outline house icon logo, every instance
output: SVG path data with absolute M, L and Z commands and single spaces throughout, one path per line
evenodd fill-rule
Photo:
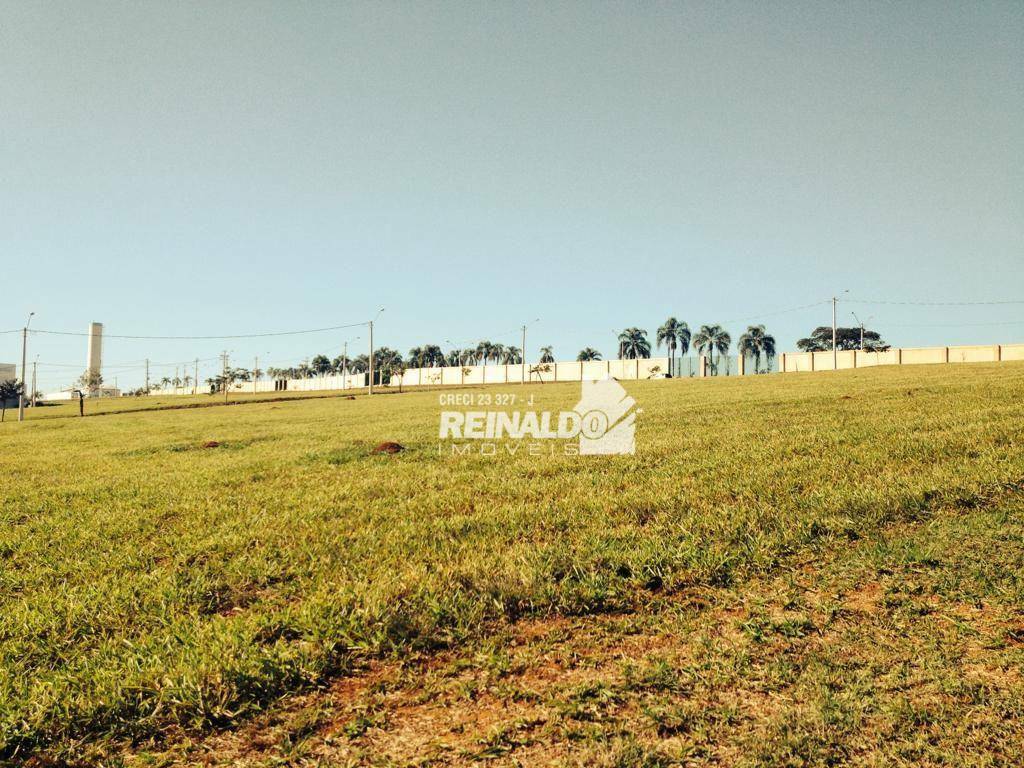
M 580 455 L 630 455 L 635 453 L 636 402 L 615 379 L 582 382 L 581 398 L 573 410 L 581 417 L 580 432 Z

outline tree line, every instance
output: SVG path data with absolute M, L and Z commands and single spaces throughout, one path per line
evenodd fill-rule
M 384 374 L 394 375 L 411 368 L 433 368 L 523 364 L 523 355 L 520 347 L 482 340 L 475 347 L 444 349 L 435 343 L 411 348 L 406 355 L 386 346 L 374 350 L 375 384 Z M 676 375 L 673 358 L 685 355 L 689 349 L 708 356 L 712 370 L 717 370 L 721 357 L 728 354 L 732 341 L 730 334 L 719 325 L 702 325 L 694 335 L 687 324 L 671 316 L 657 330 L 655 341 L 657 348 L 666 348 L 670 361 L 669 375 Z M 370 359 L 364 354 L 353 357 L 341 355 L 332 359 L 322 354 L 291 368 L 268 367 L 265 374 L 273 379 L 304 379 L 324 376 L 367 373 Z M 748 327 L 737 341 L 737 351 L 754 359 L 756 371 L 767 370 L 776 354 L 776 341 L 762 325 Z M 630 326 L 619 334 L 619 359 L 650 358 L 653 350 L 646 330 Z M 600 361 L 603 355 L 597 350 L 588 346 L 577 352 L 576 361 Z M 552 345 L 540 346 L 537 364 L 553 364 L 556 359 Z M 251 374 L 244 369 L 237 369 L 237 380 L 248 381 Z M 220 376 L 207 381 L 220 386 Z

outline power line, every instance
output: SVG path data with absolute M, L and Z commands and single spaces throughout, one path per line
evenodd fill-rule
M 831 303 L 832 299 L 825 299 L 808 304 L 749 316 L 718 321 L 721 324 L 750 321 L 779 315 L 811 308 Z
M 955 328 L 964 327 L 975 327 L 994 326 L 1024 324 L 1024 320 L 1009 320 L 1005 321 L 976 322 L 966 323 L 883 323 L 877 323 L 877 325 L 888 327 L 951 327 Z
M 844 303 L 870 304 L 889 305 L 920 306 L 981 306 L 1004 305 L 1013 305 L 1024 304 L 1024 300 L 1000 300 L 982 301 L 954 302 L 942 301 L 938 302 L 924 301 L 905 301 L 854 299 L 843 299 Z
M 300 335 L 332 331 L 363 326 L 369 321 L 360 322 L 322 328 L 249 334 L 217 335 L 185 336 L 187 335 L 161 336 L 104 334 L 104 339 L 157 340 L 215 340 L 261 338 Z M 30 329 L 29 333 L 68 336 L 89 337 L 90 333 Z

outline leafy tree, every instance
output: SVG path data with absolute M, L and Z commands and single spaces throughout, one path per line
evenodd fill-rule
M 622 357 L 626 359 L 645 359 L 650 357 L 651 351 L 650 343 L 647 338 L 647 331 L 634 327 L 625 329 L 619 336 L 619 339 Z
M 754 357 L 754 369 L 755 374 L 759 372 L 761 357 L 765 357 L 767 362 L 766 371 L 776 353 L 776 343 L 774 337 L 768 334 L 764 325 L 748 326 L 746 332 L 741 335 L 736 343 L 739 354 Z
M 209 385 L 211 394 L 218 392 L 223 392 L 231 387 L 236 381 L 249 381 L 251 375 L 249 369 L 239 368 L 228 368 L 226 371 L 206 379 L 206 383 Z
M 84 390 L 91 392 L 95 392 L 99 390 L 103 383 L 103 378 L 99 372 L 90 369 L 84 372 L 77 381 L 78 385 Z M 166 383 L 170 383 L 170 379 L 165 378 Z
M 601 353 L 593 348 L 587 347 L 580 351 L 577 357 L 577 361 L 601 361 Z
M 818 326 L 808 337 L 797 340 L 797 348 L 804 352 L 827 351 L 832 350 L 832 326 Z M 861 350 L 861 327 L 837 327 L 836 344 L 837 350 Z M 890 345 L 884 342 L 879 333 L 865 329 L 863 333 L 863 351 L 884 351 L 889 349 Z
M 0 383 L 0 422 L 4 421 L 8 401 L 17 400 L 23 391 L 23 385 L 15 380 L 2 380 Z
M 388 369 L 388 374 L 389 386 L 394 378 L 398 376 L 399 386 L 399 393 L 401 393 L 404 382 L 404 376 L 407 370 L 405 362 L 399 357 Z
M 553 350 L 552 346 L 543 346 L 540 350 L 540 354 L 539 363 L 545 364 L 546 363 L 554 363 L 555 359 L 553 354 Z
M 698 332 L 693 338 L 693 345 L 700 353 L 708 353 L 712 371 L 718 371 L 714 358 L 714 351 L 718 351 L 721 356 L 726 354 L 731 344 L 731 336 L 719 325 L 702 325 Z

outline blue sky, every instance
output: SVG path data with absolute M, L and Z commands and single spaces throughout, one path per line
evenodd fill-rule
M 20 327 L 31 310 L 40 329 L 84 331 L 90 320 L 102 321 L 111 335 L 213 335 L 323 327 L 370 318 L 383 305 L 376 340 L 401 350 L 424 343 L 519 342 L 512 329 L 535 318 L 529 345 L 552 344 L 560 360 L 588 345 L 614 355 L 614 331 L 630 324 L 653 330 L 670 314 L 692 325 L 760 316 L 784 349 L 831 317 L 828 305 L 771 316 L 848 289 L 848 298 L 912 301 L 1024 300 L 1024 6 L 1019 3 L 307 3 L 1 2 L 0 7 L 0 245 L 6 262 L 0 331 Z M 1024 341 L 1024 305 L 926 306 L 840 304 L 841 323 L 855 310 L 896 345 Z M 125 386 L 141 380 L 134 361 L 211 358 L 225 348 L 246 365 L 256 353 L 279 364 L 366 343 L 357 330 L 278 339 L 192 342 L 108 340 L 104 361 Z M 34 335 L 44 387 L 67 383 L 84 368 L 84 339 Z M 0 362 L 21 356 L 17 335 L 0 335 Z M 734 339 L 748 323 L 729 322 Z

